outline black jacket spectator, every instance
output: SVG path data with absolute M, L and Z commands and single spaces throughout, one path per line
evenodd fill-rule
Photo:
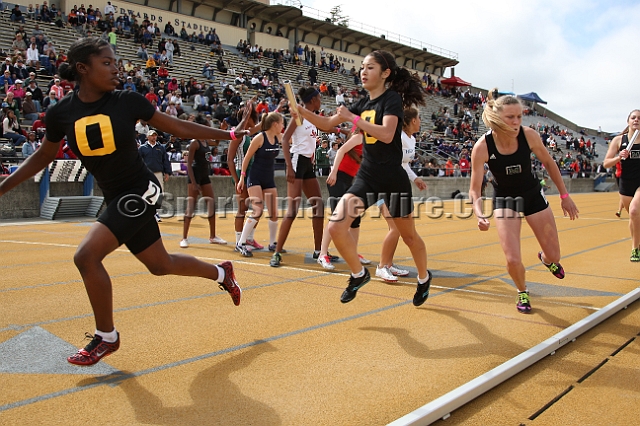
M 26 92 L 32 93 L 32 100 L 42 102 L 43 100 L 43 94 L 40 88 L 36 86 L 35 88 L 32 88 L 30 84 L 26 89 Z
M 231 98 L 233 97 L 234 93 L 233 89 L 228 85 L 227 85 L 223 91 L 223 96 L 228 103 L 229 103 Z
M 226 74 L 227 72 L 227 67 L 226 67 L 222 58 L 219 58 L 216 63 L 216 66 L 219 72 L 224 73 Z
M 29 77 L 29 71 L 20 60 L 14 68 L 15 70 L 15 78 L 18 79 L 23 80 L 23 81 Z
M 215 108 L 214 111 L 214 115 L 213 113 L 214 118 L 220 121 L 223 121 L 227 116 L 228 118 L 229 114 L 221 101 Z
M 19 5 L 15 5 L 14 10 L 13 8 L 10 16 L 10 20 L 13 22 L 20 22 L 24 24 L 25 23 L 25 19 L 23 15 Z
M 309 69 L 308 74 L 309 80 L 311 85 L 312 85 L 317 83 L 317 70 L 313 67 Z
M 229 101 L 230 104 L 235 106 L 239 106 L 242 101 L 242 96 L 241 98 L 240 92 L 236 92 L 234 96 L 233 95 Z

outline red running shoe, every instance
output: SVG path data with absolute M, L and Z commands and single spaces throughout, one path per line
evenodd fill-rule
M 239 306 L 240 304 L 242 291 L 237 282 L 235 276 L 232 263 L 229 261 L 225 261 L 217 265 L 225 270 L 225 277 L 223 282 L 219 283 L 220 288 L 225 290 L 230 294 L 233 301 L 234 305 Z
M 247 240 L 246 243 L 247 246 L 250 246 L 257 250 L 261 250 L 264 249 L 264 246 L 260 244 L 254 239 L 255 240 Z
M 67 361 L 72 364 L 82 366 L 90 366 L 95 364 L 101 360 L 102 358 L 107 356 L 118 350 L 120 345 L 119 332 L 116 342 L 111 343 L 103 341 L 102 337 L 98 335 L 94 336 L 88 333 L 84 335 L 92 341 L 82 349 L 79 349 L 77 353 L 67 358 Z

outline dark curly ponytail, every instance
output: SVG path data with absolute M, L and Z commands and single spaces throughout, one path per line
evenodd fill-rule
M 59 74 L 61 78 L 70 81 L 79 81 L 79 75 L 77 71 L 77 64 L 82 63 L 87 64 L 89 61 L 91 56 L 94 55 L 99 54 L 100 50 L 109 45 L 109 43 L 99 38 L 89 37 L 74 42 L 70 47 L 67 54 L 67 58 L 68 62 L 62 63 L 59 68 Z
M 389 69 L 391 72 L 385 83 L 389 83 L 389 88 L 400 94 L 403 100 L 403 107 L 408 107 L 414 105 L 425 105 L 424 92 L 421 81 L 406 69 L 397 65 L 394 55 L 389 52 L 382 50 L 375 50 L 369 54 L 381 67 L 382 72 Z

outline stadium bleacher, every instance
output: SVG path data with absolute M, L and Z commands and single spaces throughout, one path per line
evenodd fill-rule
M 201 73 L 204 62 L 214 62 L 218 58 L 211 54 L 208 47 L 202 44 L 184 42 L 178 38 L 174 38 L 180 44 L 181 56 L 174 56 L 174 63 L 169 67 L 170 77 L 188 80 L 193 77 L 204 84 L 209 84 Z M 420 108 L 422 125 L 421 132 L 428 132 L 441 141 L 454 144 L 461 141 L 433 130 L 431 117 L 446 108 L 451 114 L 454 109 L 455 98 L 431 93 L 426 93 L 426 106 Z M 225 44 L 223 39 L 224 60 L 230 70 L 234 70 L 236 75 L 246 72 L 250 76 L 254 68 L 259 67 L 263 71 L 267 69 L 273 70 L 273 59 L 248 59 L 232 45 Z M 74 28 L 67 26 L 63 28 L 26 19 L 24 28 L 29 35 L 37 22 L 47 38 L 54 41 L 59 50 L 67 50 L 71 44 L 84 35 Z M 118 36 L 117 56 L 143 68 L 145 64 L 136 54 L 139 45 L 131 38 Z M 10 11 L 5 9 L 0 15 L 0 46 L 6 53 L 10 47 L 19 24 L 9 21 Z M 351 76 L 323 70 L 317 67 L 317 82 L 332 83 L 335 89 L 340 85 L 349 91 L 356 87 Z M 305 65 L 298 65 L 284 61 L 282 68 L 277 70 L 280 82 L 290 79 L 296 91 L 300 86 L 296 77 L 300 74 L 306 78 L 309 67 Z M 419 159 L 422 164 L 432 161 L 443 165 L 451 155 L 424 148 L 417 149 Z M 524 116 L 523 125 L 534 125 L 539 122 L 553 126 L 559 125 L 552 120 L 541 116 Z M 334 97 L 323 96 L 323 107 L 325 113 L 329 113 L 337 107 Z M 231 85 L 235 76 L 230 73 L 224 74 L 215 70 L 215 80 L 211 82 L 219 88 L 219 82 L 224 77 Z M 603 138 L 591 136 L 597 143 L 599 157 L 603 159 L 606 143 Z M 51 80 L 51 76 L 39 73 L 37 80 L 40 87 L 46 87 Z M 243 100 L 262 95 L 260 91 L 251 88 L 243 95 Z M 475 139 L 487 130 L 480 119 L 478 129 L 474 134 Z M 192 112 L 192 99 L 184 100 L 185 112 Z M 472 93 L 478 93 L 480 89 L 469 88 Z M 31 124 L 23 121 L 23 127 L 28 128 Z M 452 117 L 456 122 L 462 113 L 460 109 L 458 117 Z M 155 50 L 155 46 L 150 46 L 150 52 Z M 21 155 L 18 147 L 17 156 Z M 162 37 L 169 38 L 164 33 Z M 157 38 L 153 43 L 157 45 Z

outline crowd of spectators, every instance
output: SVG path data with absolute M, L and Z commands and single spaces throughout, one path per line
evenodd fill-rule
M 73 7 L 65 18 L 53 3 L 50 8 L 45 1 L 42 6 L 28 7 L 25 15 L 18 8 L 11 11 L 11 21 L 25 23 L 25 18 L 74 28 L 83 36 L 101 35 L 116 51 L 118 36 L 132 39 L 139 47 L 135 56 L 143 63 L 134 64 L 131 59 L 118 59 L 119 89 L 140 92 L 160 112 L 211 126 L 232 127 L 238 123 L 244 95 L 255 90 L 258 113 L 282 110 L 285 93 L 279 74 L 286 64 L 304 65 L 308 67 L 306 75 L 300 69 L 295 79 L 301 85 L 315 86 L 325 99 L 334 99 L 336 105 L 351 105 L 367 94 L 359 79 L 359 71 L 353 66 L 349 71 L 332 53 L 299 44 L 293 50 L 266 48 L 240 40 L 236 46 L 240 54 L 257 61 L 251 70 L 236 71 L 225 57 L 220 38 L 214 29 L 189 33 L 184 26 L 178 31 L 167 21 L 162 32 L 157 23 L 144 20 L 139 24 L 135 17 L 124 14 L 117 17 L 115 8 L 109 1 L 103 11 L 83 4 Z M 2 106 L 3 133 L 17 144 L 25 144 L 30 138 L 30 132 L 22 132 L 14 125 L 23 117 L 40 126 L 40 133 L 33 132 L 36 142 L 42 135 L 42 114 L 73 88 L 72 84 L 60 80 L 56 74 L 58 65 L 66 59 L 64 50 L 58 49 L 37 24 L 29 35 L 21 24 L 15 35 L 10 52 L 0 52 L 6 58 L 0 78 L 0 92 L 5 95 Z M 481 111 L 485 101 L 484 95 L 466 88 L 448 87 L 426 72 L 420 78 L 427 93 L 451 99 L 452 107 L 442 107 L 431 114 L 431 127 L 416 136 L 418 149 L 411 166 L 419 176 L 465 177 L 470 174 L 471 148 L 478 137 Z M 595 156 L 595 144 L 558 127 L 537 124 L 537 129 L 561 169 L 575 177 L 589 177 L 593 169 L 591 162 Z M 181 57 L 180 43 L 199 44 L 210 47 L 211 62 L 204 62 L 199 75 L 186 79 L 172 76 L 173 56 Z M 182 161 L 182 142 L 172 136 L 159 133 L 158 138 L 172 161 Z M 338 149 L 344 135 L 319 134 L 318 149 L 325 140 L 328 159 Z M 341 83 L 335 85 L 330 81 L 318 81 L 318 70 L 345 75 L 354 80 L 350 88 Z M 40 88 L 35 74 L 51 76 L 46 87 Z M 139 142 L 144 145 L 149 129 L 142 126 L 137 135 Z M 541 164 L 532 158 L 534 170 L 544 174 Z M 226 167 L 222 152 L 218 171 Z M 269 68 L 259 65 L 263 60 L 268 60 Z M 319 114 L 333 114 L 330 110 L 321 110 Z M 33 152 L 31 142 L 25 153 Z
M 40 28 L 39 24 L 35 24 L 33 30 L 28 32 L 24 29 L 24 25 L 20 24 L 18 28 L 14 33 L 12 44 L 8 50 L 0 49 L 0 56 L 6 59 L 7 67 L 2 66 L 10 70 L 12 78 L 25 80 L 29 72 L 34 71 L 40 71 L 49 75 L 55 74 L 59 65 L 67 59 L 64 50 L 58 48 L 52 40 L 48 39 Z
M 561 171 L 565 174 L 569 175 L 573 178 L 589 178 L 594 174 L 594 170 L 598 168 L 596 157 L 598 157 L 596 150 L 597 141 L 592 141 L 589 137 L 583 134 L 575 135 L 570 131 L 566 129 L 561 129 L 559 125 L 551 126 L 539 123 L 529 126 L 538 131 L 544 144 L 549 150 Z

